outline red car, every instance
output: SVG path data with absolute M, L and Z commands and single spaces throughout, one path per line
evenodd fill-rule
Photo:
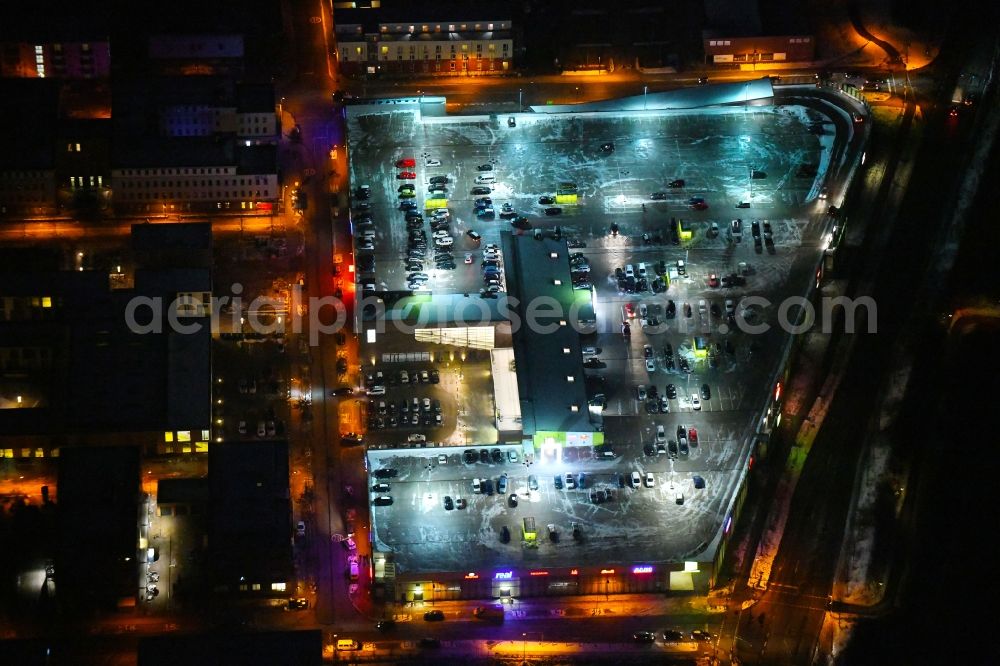
M 395 166 L 398 168 L 414 168 L 416 163 L 414 158 L 410 157 L 406 157 L 401 159 L 396 162 Z
M 635 318 L 635 307 L 634 303 L 628 302 L 624 306 L 625 313 L 628 318 Z
M 695 427 L 690 427 L 688 430 L 688 439 L 690 444 L 694 445 L 698 445 L 698 433 Z
M 690 205 L 693 210 L 702 211 L 707 210 L 709 207 L 707 203 L 703 201 L 698 201 Z
M 409 171 L 403 171 L 398 174 L 396 178 L 401 179 L 412 180 L 416 178 L 416 173 Z
M 716 274 L 710 274 L 708 281 L 709 286 L 712 288 L 718 288 L 720 285 L 720 280 Z

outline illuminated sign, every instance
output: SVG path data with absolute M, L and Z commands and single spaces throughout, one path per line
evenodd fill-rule
M 570 571 L 570 575 L 578 575 L 578 569 L 573 569 Z
M 613 575 L 615 573 L 615 569 L 602 569 L 600 573 L 603 574 L 609 574 Z
M 541 570 L 537 571 L 532 571 L 530 572 L 530 576 L 544 576 L 549 575 L 549 572 L 544 570 Z
M 513 575 L 513 571 L 504 571 L 500 572 L 495 572 L 495 579 L 500 580 L 507 580 L 512 579 Z
M 478 574 L 477 574 L 473 572 L 470 572 L 465 575 L 465 579 L 477 579 L 479 578 Z
M 653 572 L 653 567 L 649 565 L 644 565 L 642 566 L 637 566 L 633 567 L 632 572 L 634 574 L 648 574 Z

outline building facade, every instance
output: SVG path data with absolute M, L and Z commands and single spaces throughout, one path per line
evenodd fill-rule
M 788 36 L 738 37 L 713 36 L 704 38 L 703 43 L 706 63 L 724 66 L 739 67 L 759 64 L 763 66 L 786 62 L 811 62 L 815 56 L 815 39 L 809 35 Z
M 48 42 L 36 43 L 19 41 L 0 44 L 0 76 L 8 78 L 100 79 L 109 77 L 111 64 L 110 45 L 108 38 L 91 41 Z
M 275 203 L 280 196 L 276 159 L 272 159 L 271 165 L 258 168 L 246 167 L 234 162 L 226 163 L 213 160 L 207 163 L 193 160 L 185 166 L 152 166 L 112 169 L 112 187 L 115 206 L 119 209 L 155 213 L 202 210 L 255 211 L 261 203 Z
M 511 20 L 480 20 L 476 21 L 416 21 L 379 23 L 373 32 L 367 31 L 362 24 L 338 24 L 336 33 L 338 65 L 342 74 L 350 76 L 407 75 L 413 74 L 454 76 L 493 75 L 511 72 L 514 47 Z

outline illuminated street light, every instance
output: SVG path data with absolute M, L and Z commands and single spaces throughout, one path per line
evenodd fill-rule
M 644 86 L 644 112 L 647 108 L 647 100 L 648 86 Z

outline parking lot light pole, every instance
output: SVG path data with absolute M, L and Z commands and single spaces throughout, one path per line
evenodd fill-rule
M 647 100 L 648 86 L 644 86 L 644 111 L 647 110 Z
M 519 107 L 519 112 L 520 114 L 523 110 L 522 101 L 522 96 L 523 90 L 519 88 L 518 92 L 519 96 L 519 103 L 518 101 Z

